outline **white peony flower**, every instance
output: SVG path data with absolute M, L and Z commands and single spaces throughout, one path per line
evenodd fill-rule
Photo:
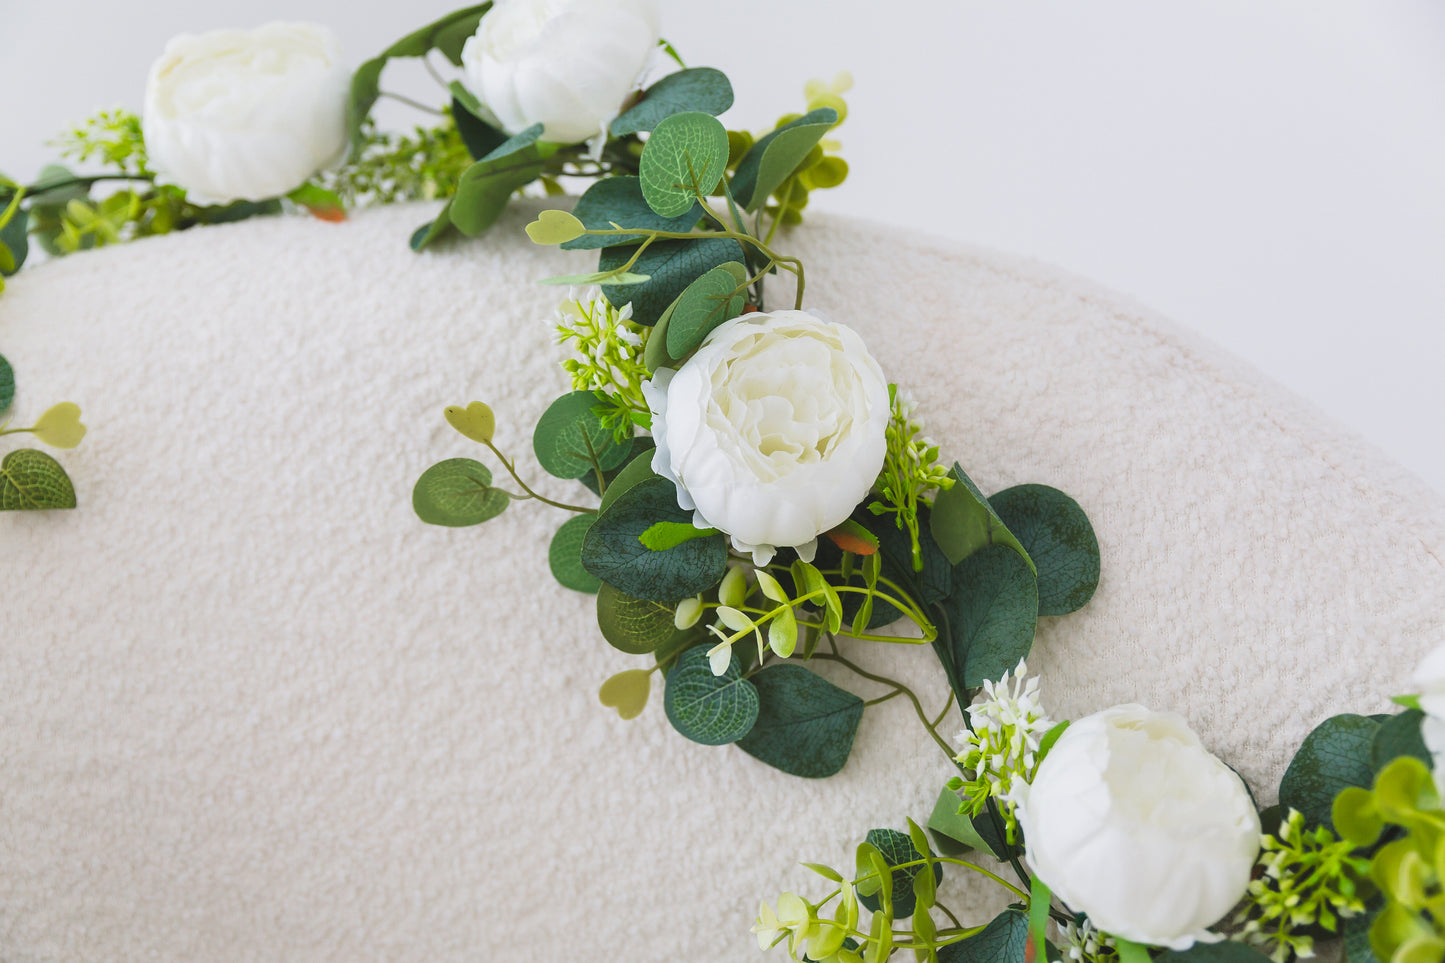
M 653 59 L 659 36 L 659 0 L 500 0 L 482 19 L 476 35 L 468 40 L 461 54 L 468 86 L 510 132 L 518 132 L 540 122 L 545 125 L 543 140 L 570 145 L 598 136 L 605 142 L 607 129 Z
M 1424 658 L 1415 672 L 1412 680 L 1420 689 L 1419 704 L 1425 715 L 1422 725 L 1422 737 L 1434 760 L 1434 770 L 1437 789 L 1445 796 L 1445 645 L 1435 649 Z
M 226 30 L 174 37 L 150 70 L 145 101 L 143 133 L 151 166 L 186 191 L 191 200 L 207 205 L 242 200 L 258 201 L 285 195 L 340 158 L 347 145 L 347 105 L 350 75 L 342 62 L 336 36 L 324 27 L 311 24 L 273 22 L 252 30 Z
M 890 409 L 887 384 L 878 365 L 855 332 L 800 310 L 746 314 L 714 329 L 691 359 L 675 372 L 663 368 L 642 388 L 653 416 L 653 434 L 657 444 L 652 470 L 676 482 L 680 507 L 694 511 L 694 524 L 727 532 L 736 550 L 752 554 L 756 565 L 766 564 L 778 547 L 794 547 L 805 560 L 813 559 L 817 536 L 843 523 L 871 489 L 884 462 Z
M 1031 869 L 1072 909 L 1085 913 L 1099 931 L 1136 942 L 1182 950 L 1198 942 L 1215 942 L 1223 937 L 1208 932 L 1245 894 L 1260 846 L 1261 825 L 1248 792 L 1240 778 L 1204 748 L 1182 717 L 1172 713 L 1155 713 L 1134 704 L 1113 707 L 1072 723 L 1044 759 L 1030 785 L 1016 784 L 1013 795 Z

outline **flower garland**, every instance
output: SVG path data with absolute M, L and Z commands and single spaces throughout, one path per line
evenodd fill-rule
M 412 490 L 419 519 L 444 527 L 477 525 L 528 499 L 565 513 L 548 550 L 559 583 L 595 597 L 599 635 L 619 652 L 651 662 L 606 679 L 598 696 L 626 719 L 641 714 L 660 675 L 666 719 L 684 737 L 706 745 L 734 744 L 761 762 L 800 777 L 825 778 L 843 769 L 867 708 L 902 695 L 951 768 L 927 821 L 869 831 L 848 871 L 807 863 L 832 889 L 815 903 L 793 892 L 761 905 L 753 930 L 759 944 L 814 963 L 878 963 L 901 954 L 947 963 L 1011 963 L 1067 957 L 1075 963 L 1286 963 L 1314 955 L 1318 940 L 1340 936 L 1349 963 L 1438 963 L 1445 958 L 1445 813 L 1435 772 L 1445 747 L 1445 648 L 1425 661 L 1398 715 L 1331 717 L 1307 736 L 1278 787 L 1279 804 L 1259 811 L 1246 784 L 1174 714 L 1116 705 L 1070 723 L 1053 720 L 1026 665 L 1039 620 L 1079 611 L 1101 577 L 1098 542 L 1083 508 L 1060 490 L 1031 483 L 987 496 L 925 436 L 914 408 L 852 329 L 806 308 L 805 264 L 783 249 L 813 190 L 835 187 L 848 173 L 829 136 L 846 115 L 846 81 L 809 85 L 806 109 L 757 137 L 716 120 L 734 101 L 729 80 L 713 68 L 688 68 L 658 33 L 656 0 L 501 0 L 459 10 L 403 38 L 348 76 L 331 32 L 309 24 L 281 24 L 174 39 L 150 72 L 144 114 L 100 113 L 58 141 L 65 156 L 107 168 L 84 176 L 53 166 L 29 186 L 0 177 L 0 273 L 20 270 L 32 239 L 52 256 L 200 225 L 301 209 L 331 221 L 358 205 L 433 198 L 445 203 L 411 238 L 412 249 L 489 230 L 516 193 L 560 194 L 583 178 L 593 181 L 570 211 L 546 210 L 526 230 L 534 243 L 598 252 L 597 271 L 544 279 L 575 288 L 554 321 L 570 388 L 544 411 L 531 436 L 540 470 L 588 489 L 561 501 L 538 492 L 514 457 L 496 448 L 494 409 L 478 400 L 444 409 L 448 424 L 484 448 L 510 480 L 498 485 L 486 463 L 455 457 L 427 468 Z M 419 60 L 447 91 L 434 123 L 405 134 L 380 132 L 370 118 L 388 64 Z M 75 492 L 54 458 L 23 448 L 0 461 L 0 509 L 72 508 Z M 864 670 L 851 656 L 859 645 L 927 645 L 951 686 L 946 705 L 927 708 L 904 684 Z M 944 872 L 971 872 L 1008 892 L 1013 903 L 994 919 L 966 922 L 938 898 Z M 60 403 L 23 429 L 55 448 L 75 447 L 86 432 L 74 404 Z M 869 702 L 811 670 L 827 662 L 890 690 Z M 0 357 L 0 414 L 14 398 L 14 369 Z M 681 69 L 646 83 L 659 50 Z M 940 731 L 955 703 L 963 726 L 951 742 Z

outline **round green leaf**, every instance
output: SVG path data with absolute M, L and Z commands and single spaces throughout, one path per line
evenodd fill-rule
M 751 677 L 760 701 L 757 721 L 747 736 L 739 742 L 739 747 L 761 761 L 793 775 L 812 778 L 831 776 L 843 768 L 850 753 L 864 709 L 864 701 L 797 664 L 775 664 L 762 669 Z
M 1433 768 L 1433 758 L 1424 742 L 1422 731 L 1424 713 L 1416 708 L 1387 718 L 1383 721 L 1372 743 L 1371 756 L 1371 768 L 1377 773 L 1395 759 L 1404 756 L 1411 756 Z
M 509 499 L 505 493 L 491 486 L 492 476 L 487 467 L 471 459 L 455 458 L 435 464 L 420 476 L 413 490 L 413 509 L 420 519 L 429 524 L 452 527 L 475 525 L 499 515 L 507 506 Z
M 945 602 L 951 638 L 949 647 L 955 671 L 963 688 L 974 688 L 986 681 L 996 681 L 1028 655 L 1035 635 L 1038 606 L 1037 581 L 1023 557 L 1008 545 L 995 545 L 976 552 L 955 567 L 952 575 L 953 593 Z
M 652 478 L 635 484 L 602 512 L 587 533 L 582 552 L 583 565 L 592 575 L 634 597 L 671 604 L 714 587 L 723 579 L 727 569 L 727 539 L 723 534 L 691 539 L 665 551 L 650 551 L 640 540 L 641 535 L 659 521 L 691 522 L 691 513 L 678 508 L 675 485 L 665 478 Z
M 625 594 L 613 586 L 603 583 L 598 591 L 597 614 L 599 628 L 605 640 L 614 647 L 627 654 L 643 654 L 652 653 L 681 633 L 675 628 L 674 617 L 675 607 L 658 602 L 634 598 Z
M 4 356 L 0 354 L 0 413 L 4 412 L 12 403 L 15 392 L 15 385 L 13 369 Z
M 981 931 L 963 940 L 949 944 L 938 952 L 938 963 L 1024 963 L 1026 958 L 1025 949 L 1028 937 L 1028 921 L 1026 915 L 1018 909 L 1008 908 L 996 917 Z
M 653 129 L 666 118 L 685 111 L 699 111 L 715 116 L 732 107 L 734 96 L 730 82 L 722 72 L 713 68 L 703 67 L 682 70 L 664 77 L 647 89 L 639 102 L 611 122 L 611 134 L 616 137 Z
M 706 745 L 723 745 L 737 741 L 749 733 L 759 715 L 759 693 L 751 682 L 743 679 L 740 666 L 735 656 L 722 676 L 713 675 L 705 647 L 698 646 L 683 653 L 667 676 L 664 702 L 667 718 L 678 731 L 691 740 Z
M 659 241 L 649 246 L 633 267 L 633 272 L 649 277 L 643 284 L 614 286 L 602 283 L 601 291 L 614 306 L 633 305 L 633 321 L 650 326 L 658 322 L 666 310 L 694 280 L 713 268 L 728 262 L 744 262 L 742 246 L 736 240 L 701 237 L 694 240 Z M 635 245 L 604 248 L 599 258 L 599 269 L 609 271 L 624 265 L 636 251 Z
M 896 830 L 884 828 L 868 830 L 866 841 L 876 847 L 890 867 L 920 859 L 925 855 L 917 851 L 909 836 Z M 895 870 L 891 873 L 893 911 L 895 918 L 906 918 L 912 915 L 915 908 L 914 879 L 924 869 L 920 864 Z M 880 908 L 880 901 L 876 892 L 869 895 L 860 895 L 860 903 L 871 912 L 877 912 Z M 942 868 L 936 864 L 932 867 L 935 885 L 942 880 Z
M 745 267 L 737 262 L 728 262 L 710 270 L 694 281 L 683 291 L 671 312 L 666 333 L 667 352 L 672 358 L 681 359 L 698 347 L 712 330 L 727 321 L 740 315 L 746 302 L 745 285 L 749 276 Z
M 69 509 L 76 507 L 76 497 L 71 481 L 61 466 L 50 455 L 31 449 L 20 449 L 9 453 L 0 463 L 0 510 L 34 510 Z
M 549 549 L 549 564 L 554 577 L 565 587 L 590 594 L 599 592 L 601 582 L 583 568 L 581 562 L 581 548 L 587 531 L 591 525 L 595 516 L 587 515 L 577 515 L 563 523 L 551 541 Z
M 1097 538 L 1087 515 L 1075 500 L 1061 491 L 1044 485 L 1025 484 L 992 495 L 988 501 L 1009 531 L 1016 537 L 1037 568 L 1040 616 L 1064 615 L 1082 608 L 1093 595 L 1100 577 L 1100 553 Z
M 672 115 L 657 125 L 644 147 L 638 168 L 644 197 L 655 213 L 662 217 L 677 217 L 690 211 L 700 196 L 710 195 L 724 175 L 728 156 L 727 130 L 717 119 L 706 113 L 692 111 Z
M 1279 786 L 1279 801 L 1282 807 L 1298 809 L 1309 823 L 1331 826 L 1332 808 L 1335 797 L 1347 786 L 1370 787 L 1375 776 L 1371 764 L 1373 743 L 1382 725 L 1377 720 L 1353 714 L 1343 714 L 1326 719 L 1307 736 L 1286 771 Z
M 615 708 L 621 718 L 625 720 L 634 718 L 640 714 L 646 706 L 650 694 L 651 670 L 627 670 L 610 677 L 599 689 L 599 699 L 603 705 Z
M 604 471 L 620 466 L 631 451 L 631 442 L 619 445 L 611 428 L 604 426 L 596 410 L 604 402 L 594 392 L 574 391 L 555 400 L 539 420 L 534 431 L 533 444 L 537 460 L 544 470 L 556 477 L 574 480 L 598 466 Z

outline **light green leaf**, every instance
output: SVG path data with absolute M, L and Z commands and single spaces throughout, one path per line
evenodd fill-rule
M 714 675 L 704 645 L 685 651 L 667 675 L 664 701 L 666 714 L 675 729 L 693 741 L 705 745 L 722 745 L 734 742 L 748 734 L 759 716 L 759 694 L 753 683 L 744 679 L 737 658 L 733 657 L 727 669 L 720 675 Z
M 675 614 L 672 606 L 629 596 L 613 586 L 603 583 L 598 591 L 597 610 L 599 628 L 603 636 L 610 645 L 628 654 L 645 654 L 653 652 L 674 638 L 686 637 L 687 633 L 677 630 L 674 623 Z
M 959 845 L 963 849 L 971 849 L 997 857 L 988 843 L 975 827 L 972 818 L 966 813 L 960 813 L 960 797 L 945 785 L 941 790 L 926 826 L 935 833 L 935 838 L 942 837 Z
M 739 747 L 761 761 L 791 774 L 809 778 L 832 776 L 843 768 L 850 753 L 864 709 L 863 700 L 797 664 L 776 664 L 765 667 L 751 677 L 759 693 L 760 707 L 757 722 L 748 736 L 739 742 Z
M 984 681 L 996 681 L 1029 653 L 1035 634 L 1038 605 L 1037 582 L 1021 555 L 1006 546 L 995 545 L 974 553 L 956 566 L 952 574 L 953 593 L 944 603 L 951 635 L 950 652 L 960 685 L 965 689 L 981 686 Z
M 611 133 L 615 138 L 643 131 L 651 131 L 666 118 L 682 112 L 701 112 L 715 116 L 721 114 L 732 106 L 734 98 L 732 87 L 726 76 L 716 69 L 703 67 L 683 70 L 664 77 L 645 91 L 641 100 L 611 122 Z
M 631 440 L 620 445 L 612 428 L 605 425 L 595 410 L 605 403 L 595 392 L 574 391 L 555 400 L 540 418 L 534 430 L 533 441 L 534 454 L 542 468 L 555 477 L 574 480 L 594 470 L 594 459 L 603 472 L 620 466 L 631 452 Z
M 754 573 L 759 586 L 765 597 L 773 601 L 781 603 L 789 603 L 791 600 L 778 581 L 764 569 L 758 568 Z
M 765 136 L 757 142 L 739 164 L 731 184 L 732 194 L 747 211 L 755 211 L 762 207 L 768 198 L 799 166 L 813 148 L 838 121 L 837 111 L 825 107 L 817 109 Z
M 696 202 L 686 211 L 674 218 L 664 218 L 657 215 L 644 199 L 640 178 L 632 176 L 610 176 L 593 183 L 577 202 L 572 212 L 589 230 L 607 230 L 615 227 L 672 232 L 689 232 L 703 216 L 700 207 Z M 637 243 L 643 239 L 642 235 L 584 235 L 562 244 L 564 250 L 596 249 Z
M 59 449 L 72 449 L 78 446 L 85 436 L 87 429 L 80 421 L 81 409 L 72 402 L 61 402 L 46 410 L 35 423 L 31 432 L 35 438 L 46 444 Z
M 413 509 L 420 519 L 429 524 L 451 527 L 461 527 L 479 524 L 500 514 L 507 506 L 509 499 L 505 493 L 491 486 L 492 475 L 487 467 L 471 459 L 454 458 L 435 464 L 420 476 L 413 490 Z
M 630 302 L 633 306 L 633 320 L 645 325 L 653 325 L 693 281 L 711 269 L 727 262 L 741 262 L 745 260 L 741 245 L 735 240 L 701 237 L 696 240 L 660 241 L 648 246 L 631 270 L 650 278 L 647 283 L 639 286 L 619 287 L 604 282 L 601 291 L 614 306 L 620 307 Z M 606 271 L 621 267 L 630 259 L 636 248 L 631 246 L 604 248 L 599 259 L 599 270 Z
M 1039 616 L 1064 615 L 1082 608 L 1093 595 L 1100 578 L 1100 553 L 1097 538 L 1086 514 L 1075 500 L 1061 491 L 1044 485 L 1026 484 L 1007 489 L 990 497 L 988 502 L 1034 564 L 1038 575 Z
M 582 236 L 586 230 L 585 225 L 572 214 L 561 210 L 549 209 L 541 212 L 537 220 L 526 226 L 526 232 L 533 242 L 545 246 L 558 245 Z
M 664 551 L 675 547 L 695 538 L 701 538 L 719 534 L 718 530 L 714 528 L 699 529 L 690 522 L 685 523 L 671 522 L 658 522 L 650 527 L 639 536 L 639 541 L 651 551 Z
M 76 496 L 70 479 L 61 466 L 50 455 L 31 449 L 21 449 L 9 452 L 0 463 L 0 510 L 35 510 L 70 509 L 76 507 Z
M 936 496 L 930 517 L 931 535 L 952 565 L 956 565 L 975 552 L 994 544 L 1006 545 L 1023 555 L 1032 572 L 1034 566 L 1020 542 L 1013 535 L 981 492 L 956 462 L 949 474 L 957 483 Z
M 0 263 L 0 275 L 13 275 L 23 266 L 27 259 L 29 249 L 28 228 L 30 219 L 26 210 L 20 208 L 15 211 L 8 222 L 0 230 L 0 246 L 6 250 L 11 258 L 9 266 Z M 0 201 L 0 210 L 5 209 L 6 205 Z
M 682 599 L 711 589 L 721 581 L 727 569 L 727 539 L 721 534 L 692 539 L 664 551 L 652 551 L 643 546 L 638 536 L 659 521 L 690 522 L 691 514 L 678 507 L 675 486 L 665 478 L 652 478 L 635 484 L 599 516 L 587 534 L 582 553 L 583 564 L 593 575 L 631 596 L 673 605 Z
M 702 112 L 687 112 L 672 115 L 657 125 L 644 147 L 639 164 L 639 173 L 644 198 L 657 215 L 668 218 L 680 216 L 690 211 L 699 197 L 710 195 L 721 179 L 726 168 L 728 155 L 727 130 L 716 118 Z
M 622 719 L 628 720 L 640 715 L 647 703 L 650 693 L 650 681 L 652 673 L 648 670 L 627 670 L 610 677 L 599 689 L 599 699 L 603 705 L 614 708 Z
M 13 368 L 4 356 L 0 354 L 0 414 L 8 409 L 13 400 L 15 392 L 15 384 Z
M 554 576 L 562 586 L 593 595 L 599 591 L 601 582 L 584 569 L 581 562 L 581 547 L 595 515 L 577 515 L 562 524 L 554 536 L 549 547 L 549 565 Z
M 683 359 L 702 344 L 709 333 L 723 323 L 742 314 L 746 301 L 747 269 L 739 262 L 727 262 L 708 271 L 687 286 L 679 297 L 672 311 L 666 333 L 667 353 L 673 359 Z
M 600 271 L 595 273 L 555 276 L 541 280 L 537 283 L 552 286 L 580 286 L 605 283 L 610 286 L 623 287 L 641 284 L 651 280 L 649 275 L 628 272 L 614 273 L 607 271 Z
M 889 868 L 923 858 L 925 852 L 918 851 L 908 835 L 892 829 L 871 829 L 866 836 L 866 841 L 876 848 Z M 913 914 L 915 906 L 914 880 L 925 869 L 920 865 L 890 871 L 888 888 L 891 890 L 894 918 L 907 918 Z M 860 891 L 860 903 L 872 912 L 879 912 L 881 891 L 866 896 Z M 935 884 L 942 880 L 942 868 L 935 864 L 930 875 Z
M 791 607 L 783 607 L 778 614 L 768 624 L 768 642 L 771 649 L 781 658 L 789 658 L 795 650 L 798 638 L 798 628 L 796 618 Z
M 449 406 L 444 409 L 444 417 L 451 426 L 465 437 L 483 444 L 491 442 L 495 429 L 495 417 L 493 411 L 485 403 L 473 401 L 464 408 L 459 406 Z

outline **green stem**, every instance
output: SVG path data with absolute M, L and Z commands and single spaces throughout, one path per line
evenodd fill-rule
M 931 737 L 952 763 L 957 752 L 944 740 L 939 736 L 935 728 L 931 725 L 918 697 L 908 687 L 897 681 L 868 672 L 835 652 L 833 654 L 815 653 L 812 658 L 839 663 L 862 677 L 881 684 L 890 686 L 898 690 L 908 697 L 917 715 Z
M 418 110 L 441 117 L 446 116 L 445 111 L 440 110 L 400 94 L 383 91 L 378 95 L 399 102 Z
M 799 284 L 794 309 L 801 309 L 805 286 L 804 268 L 800 259 L 776 254 L 765 243 L 748 233 L 729 230 L 703 233 L 620 228 L 622 229 L 587 229 L 584 233 L 588 235 L 605 236 L 621 236 L 644 235 L 648 239 L 642 243 L 644 248 L 653 239 L 696 239 L 702 237 L 712 237 L 736 240 L 754 246 L 758 251 L 795 275 Z M 608 273 L 615 274 L 627 270 L 635 261 L 636 256 L 628 265 Z
M 528 497 L 557 508 L 580 514 L 597 514 L 599 509 L 578 506 L 556 501 L 540 494 L 533 490 L 517 472 L 513 464 L 490 440 L 483 443 L 496 455 L 508 472 L 521 488 L 526 492 Z
M 133 174 L 104 174 L 77 176 L 51 183 L 36 184 L 20 189 L 26 194 L 39 194 L 74 185 L 83 185 L 87 186 L 106 181 L 138 181 L 153 182 L 157 176 L 153 173 L 137 173 Z
M 11 199 L 2 214 L 0 214 L 0 229 L 6 227 L 12 219 L 17 211 L 22 200 L 26 196 L 27 190 L 23 187 L 18 187 L 17 191 Z
M 999 884 L 1022 899 L 1028 899 L 1029 894 L 996 874 L 985 868 L 969 861 L 951 857 L 939 856 L 927 856 L 915 860 L 890 865 L 890 869 L 894 871 L 919 866 L 931 866 L 934 862 L 960 866 L 980 874 Z M 852 885 L 856 886 L 869 880 L 877 878 L 878 874 L 874 872 L 855 879 Z

